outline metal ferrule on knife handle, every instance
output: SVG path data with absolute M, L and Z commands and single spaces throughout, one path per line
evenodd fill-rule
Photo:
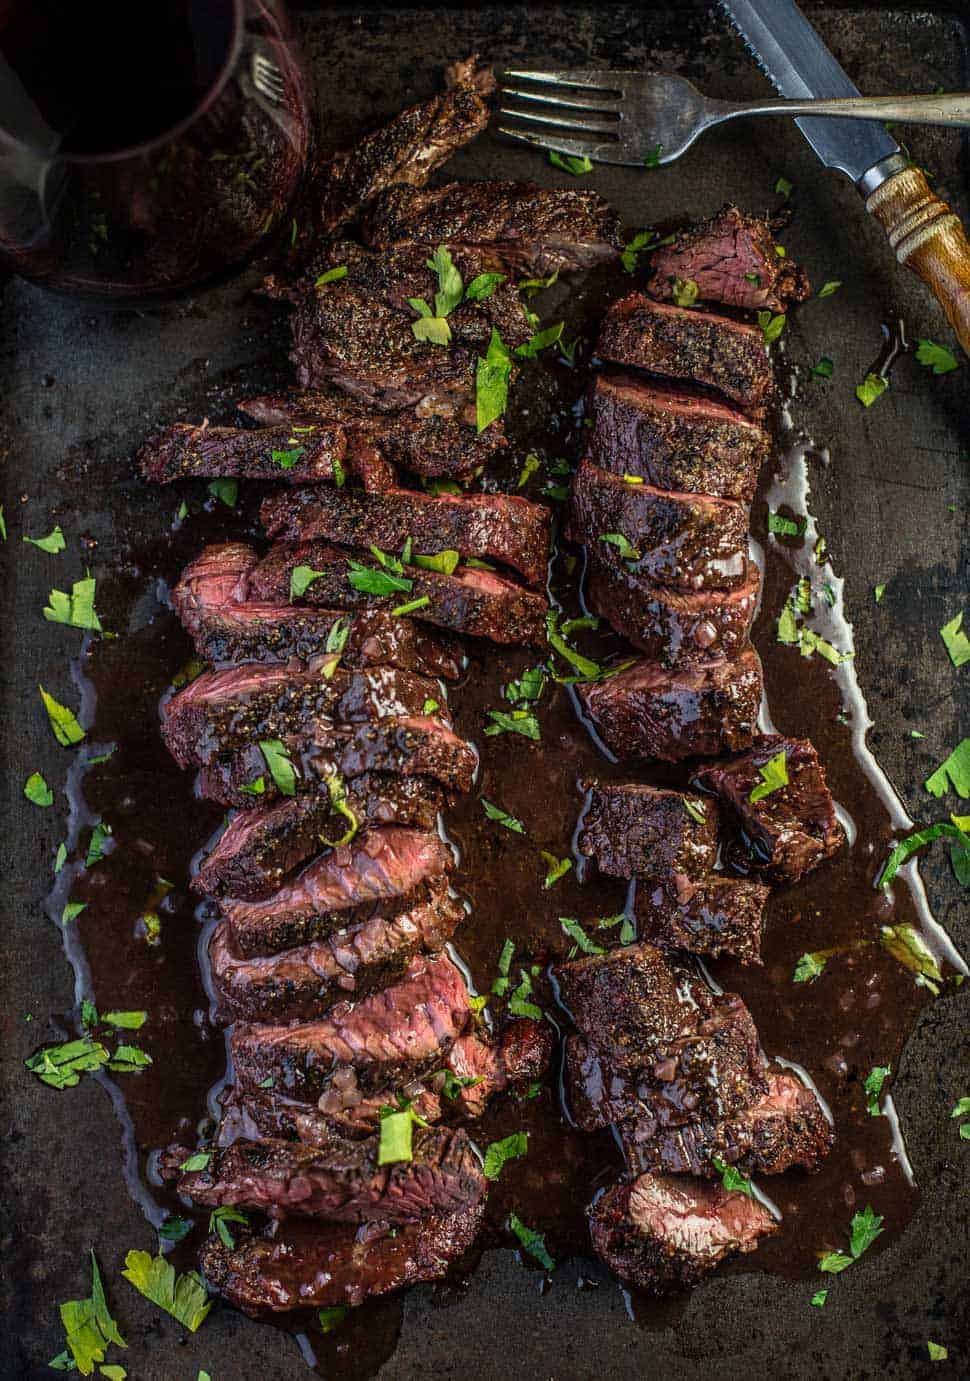
M 882 182 L 866 199 L 866 208 L 885 229 L 898 261 L 913 270 L 934 292 L 965 352 L 970 354 L 970 246 L 961 221 L 930 188 L 921 169 L 910 165 Z

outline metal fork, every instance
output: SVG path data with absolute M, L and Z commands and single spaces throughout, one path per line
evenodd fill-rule
M 706 98 L 687 79 L 667 74 L 648 75 L 604 70 L 540 71 L 510 70 L 503 74 L 501 115 L 523 122 L 525 127 L 500 125 L 500 132 L 514 139 L 560 153 L 599 162 L 635 166 L 668 164 L 682 155 L 704 131 L 723 122 L 750 115 L 832 115 L 854 119 L 891 120 L 906 123 L 970 126 L 970 93 L 804 100 L 769 99 L 741 104 Z M 527 104 L 508 105 L 508 99 Z M 532 87 L 510 83 L 531 83 Z
M 276 104 L 280 103 L 285 91 L 285 79 L 279 68 L 261 52 L 253 51 L 251 63 L 251 74 L 253 85 L 262 96 Z

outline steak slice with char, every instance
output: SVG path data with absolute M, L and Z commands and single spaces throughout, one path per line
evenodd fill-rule
M 612 566 L 593 548 L 587 548 L 586 600 L 591 610 L 605 619 L 651 661 L 667 666 L 684 666 L 717 657 L 736 658 L 746 646 L 759 602 L 761 576 L 756 564 L 749 563 L 744 583 L 731 591 L 705 591 L 685 593 L 652 583 L 618 563 Z
M 381 1165 L 378 1158 L 378 1138 L 321 1148 L 282 1140 L 236 1141 L 230 1147 L 213 1152 L 205 1169 L 182 1174 L 178 1191 L 207 1208 L 229 1205 L 266 1212 L 275 1217 L 307 1216 L 339 1222 L 404 1224 L 431 1214 L 448 1214 L 475 1207 L 485 1194 L 484 1176 L 467 1134 L 460 1129 L 431 1128 L 414 1131 L 412 1160 Z
M 483 181 L 455 182 L 417 192 L 393 187 L 374 200 L 364 221 L 364 237 L 373 248 L 384 250 L 412 242 L 433 246 L 444 243 L 480 250 L 492 265 L 544 275 L 563 270 L 589 268 L 616 256 L 619 249 L 618 216 L 598 194 L 586 190 L 541 188 L 530 182 Z
M 202 1248 L 201 1265 L 206 1279 L 232 1304 L 253 1316 L 299 1309 L 356 1306 L 371 1298 L 423 1281 L 439 1279 L 469 1250 L 481 1226 L 485 1196 L 477 1205 L 447 1216 L 432 1215 L 419 1221 L 394 1227 L 376 1223 L 360 1228 L 349 1225 L 289 1221 L 261 1237 L 234 1233 L 236 1244 L 232 1249 L 213 1234 Z
M 659 1173 L 715 1178 L 722 1173 L 716 1162 L 734 1166 L 747 1175 L 783 1173 L 794 1166 L 815 1172 L 830 1149 L 835 1135 L 815 1093 L 789 1074 L 769 1073 L 767 1093 L 739 1115 L 722 1122 L 704 1121 L 662 1130 L 651 1137 L 644 1125 L 634 1120 L 619 1127 L 628 1166 L 633 1173 Z
M 761 944 L 765 921 L 764 912 L 770 889 L 759 882 L 714 874 L 702 882 L 687 901 L 680 902 L 670 895 L 663 884 L 639 884 L 636 891 L 635 911 L 639 932 L 643 938 L 664 949 L 680 949 L 692 953 L 716 957 L 727 955 L 746 963 L 761 964 Z
M 504 644 L 543 643 L 545 638 L 545 617 L 548 607 L 544 596 L 491 571 L 460 565 L 450 574 L 407 566 L 407 578 L 413 583 L 410 591 L 385 598 L 355 590 L 348 581 L 349 560 L 374 567 L 375 559 L 368 550 L 337 547 L 323 541 L 277 542 L 254 571 L 253 587 L 264 599 L 287 598 L 293 570 L 304 564 L 319 574 L 300 597 L 309 604 L 324 603 L 345 609 L 378 611 L 392 607 L 391 600 L 412 602 L 426 598 L 430 602 L 398 620 L 401 625 L 414 621 Z
M 410 540 L 415 553 L 433 554 L 456 549 L 462 557 L 499 561 L 519 572 L 530 585 L 544 585 L 550 554 L 551 522 L 549 509 L 520 497 L 502 494 L 446 495 L 432 496 L 405 489 L 390 490 L 377 497 L 347 490 L 301 489 L 268 497 L 261 507 L 261 520 L 269 538 L 292 540 L 324 539 L 348 547 L 375 547 L 399 554 Z
M 767 401 L 773 387 L 772 366 L 761 328 L 696 310 L 654 302 L 643 294 L 631 293 L 613 304 L 603 322 L 595 351 L 601 358 L 627 366 L 634 366 L 668 378 L 705 384 L 745 407 L 758 409 Z
M 203 424 L 175 423 L 150 436 L 135 456 L 144 479 L 164 485 L 180 479 L 232 477 L 302 484 L 323 482 L 342 483 L 347 471 L 359 477 L 367 488 L 379 490 L 396 484 L 396 472 L 391 464 L 349 446 L 345 427 L 311 423 L 251 429 Z
M 674 1041 L 695 1032 L 701 1020 L 714 1010 L 712 993 L 683 964 L 671 959 L 654 946 L 643 942 L 556 966 L 555 973 L 564 1002 L 577 1027 L 588 1041 L 607 1052 L 612 1066 L 618 1070 L 637 1070 L 657 1044 Z
M 597 373 L 588 397 L 593 426 L 587 439 L 589 457 L 599 466 L 617 475 L 634 475 L 661 489 L 704 494 L 751 503 L 760 469 L 770 450 L 771 436 L 738 409 L 696 390 L 622 373 Z
M 657 298 L 671 298 L 676 280 L 693 281 L 697 286 L 699 299 L 741 308 L 785 313 L 790 302 L 804 300 L 811 292 L 806 273 L 787 256 L 779 255 L 767 221 L 742 214 L 736 206 L 726 205 L 717 214 L 678 233 L 671 244 L 658 247 L 651 256 L 652 275 L 646 289 Z
M 320 783 L 317 790 L 293 797 L 283 797 L 265 805 L 254 795 L 246 799 L 258 804 L 234 817 L 200 866 L 191 886 L 199 893 L 210 896 L 231 896 L 251 901 L 270 896 L 294 870 L 324 847 L 324 840 L 342 837 L 348 826 L 347 816 L 335 808 L 328 788 Z M 404 825 L 424 831 L 433 830 L 446 795 L 435 781 L 381 774 L 366 774 L 345 785 L 343 800 L 361 827 L 391 824 Z
M 220 662 L 307 660 L 328 655 L 328 641 L 332 649 L 340 646 L 340 660 L 345 667 L 389 666 L 454 681 L 461 675 L 461 655 L 457 645 L 443 636 L 432 636 L 419 623 L 394 617 L 381 609 L 363 610 L 351 618 L 342 609 L 309 609 L 288 603 L 288 589 L 279 602 L 248 600 L 250 577 L 259 560 L 255 551 L 243 542 L 208 546 L 184 571 L 172 592 L 172 603 L 202 660 Z
M 319 858 L 268 898 L 252 901 L 225 897 L 218 903 L 231 928 L 234 942 L 241 956 L 267 955 L 313 942 L 372 914 L 376 903 L 411 898 L 416 902 L 425 899 L 429 884 L 444 877 L 455 863 L 450 849 L 437 834 L 388 825 L 368 831 Z
M 615 1040 L 594 1040 L 572 1036 L 566 1042 L 566 1085 L 573 1117 L 587 1131 L 628 1120 L 638 1120 L 645 1134 L 654 1135 L 659 1128 L 684 1125 L 702 1119 L 718 1121 L 735 1116 L 755 1102 L 768 1090 L 763 1059 L 755 1026 L 741 998 L 731 993 L 712 999 L 713 1012 L 699 1021 L 694 1031 L 672 1040 L 661 1040 L 632 1050 L 626 1045 L 619 1049 Z
M 319 169 L 312 188 L 319 198 L 319 229 L 325 237 L 350 220 L 379 192 L 398 183 L 412 188 L 423 186 L 438 166 L 487 127 L 490 111 L 485 99 L 496 89 L 492 72 L 473 56 L 446 69 L 446 91 L 398 112 L 385 125 L 360 139 L 351 150 L 337 154 Z
M 733 661 L 720 658 L 672 669 L 650 661 L 638 661 L 608 679 L 577 687 L 578 697 L 606 747 L 622 761 L 634 759 L 657 759 L 674 762 L 691 757 L 714 757 L 748 748 L 755 741 L 763 688 L 762 666 L 757 653 L 750 645 Z
M 218 1000 L 220 1021 L 229 1022 L 238 1019 L 271 1022 L 315 1019 L 342 1000 L 363 995 L 400 974 L 415 953 L 439 951 L 466 915 L 460 903 L 448 895 L 447 886 L 430 888 L 428 898 L 389 916 L 376 914 L 320 940 L 270 956 L 244 956 L 237 950 L 228 921 L 219 922 L 212 934 L 208 949 L 212 982 Z
M 480 1117 L 494 1097 L 514 1086 L 542 1078 L 549 1068 L 554 1042 L 552 1028 L 545 1022 L 523 1019 L 511 1022 L 496 1039 L 474 1030 L 459 1037 L 442 1058 L 440 1067 L 418 1079 L 412 1079 L 363 1095 L 352 1081 L 335 1080 L 314 1105 L 285 1098 L 275 1092 L 230 1090 L 222 1099 L 223 1113 L 217 1140 L 226 1145 L 238 1138 L 282 1138 L 326 1146 L 336 1136 L 355 1138 L 372 1135 L 379 1126 L 382 1107 L 397 1106 L 399 1098 L 407 1098 L 416 1114 L 427 1122 Z
M 243 1091 L 256 1092 L 271 1076 L 277 1093 L 307 1102 L 334 1088 L 348 1107 L 360 1101 L 360 1095 L 407 1083 L 440 1067 L 445 1055 L 471 1022 L 470 996 L 460 971 L 445 954 L 437 957 L 415 957 L 401 982 L 352 1004 L 340 1005 L 318 1022 L 290 1027 L 237 1023 L 230 1038 L 230 1051 L 236 1081 Z
M 339 418 L 346 431 L 349 449 L 374 448 L 391 464 L 422 476 L 465 481 L 482 469 L 495 454 L 507 446 L 502 419 L 498 419 L 478 435 L 473 404 L 457 415 L 442 416 L 424 412 L 420 404 L 396 413 L 378 413 L 346 394 L 317 390 L 276 395 L 263 395 L 236 402 L 236 409 L 263 427 L 313 423 L 327 424 Z
M 321 783 L 335 776 L 349 779 L 373 772 L 432 778 L 447 788 L 466 791 L 472 787 L 479 760 L 474 746 L 460 738 L 437 717 L 414 715 L 383 719 L 349 728 L 326 730 L 316 724 L 311 735 L 290 735 L 283 739 L 285 750 L 298 765 L 295 792 L 318 791 Z M 256 784 L 261 800 L 274 800 L 279 793 L 257 745 L 253 744 L 222 752 L 199 771 L 198 788 L 201 798 L 214 800 L 241 809 L 252 804 L 250 792 Z
M 642 784 L 594 783 L 581 825 L 577 847 L 584 856 L 594 859 L 600 872 L 610 876 L 654 880 L 666 883 L 677 897 L 687 900 L 707 876 L 716 862 L 719 813 L 708 798 Z
M 809 741 L 773 735 L 762 738 L 750 751 L 727 762 L 712 765 L 696 775 L 698 784 L 721 798 L 736 817 L 756 867 L 769 881 L 794 882 L 843 847 L 846 835 L 836 815 L 835 806 L 815 749 Z M 763 782 L 759 769 L 783 753 L 788 782 L 752 803 L 751 792 Z
M 582 462 L 573 481 L 567 537 L 595 547 L 602 562 L 610 566 L 622 566 L 640 576 L 677 590 L 733 589 L 745 581 L 748 564 L 748 510 L 734 501 L 662 490 L 645 483 L 635 483 L 602 469 L 587 459 Z M 611 540 L 618 535 L 627 541 L 622 553 Z
M 248 664 L 204 673 L 162 705 L 162 737 L 179 766 L 205 766 L 224 752 L 263 740 L 276 740 L 294 734 L 312 738 L 338 724 L 346 726 L 388 717 L 420 715 L 426 702 L 441 693 L 436 680 L 384 666 L 346 670 L 329 662 L 312 671 L 277 665 Z
M 777 1225 L 760 1201 L 703 1181 L 644 1174 L 632 1182 L 615 1185 L 591 1205 L 589 1210 L 590 1230 L 594 1251 L 622 1281 L 653 1294 L 692 1287 L 731 1254 L 756 1250 L 760 1237 L 777 1231 Z

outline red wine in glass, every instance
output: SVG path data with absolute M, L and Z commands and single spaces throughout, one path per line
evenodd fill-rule
M 284 220 L 303 176 L 312 132 L 308 86 L 289 20 L 277 0 L 0 0 L 0 253 L 15 271 L 56 290 L 111 299 L 148 299 L 175 294 L 225 272 L 242 261 L 263 237 Z

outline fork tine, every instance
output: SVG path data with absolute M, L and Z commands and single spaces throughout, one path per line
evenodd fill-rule
M 541 84 L 547 84 L 582 90 L 598 91 L 603 94 L 612 93 L 622 96 L 622 91 L 614 79 L 625 74 L 606 71 L 534 71 L 508 69 L 503 71 L 503 80 L 507 77 L 519 80 L 526 80 Z
M 607 121 L 594 119 L 586 120 L 578 120 L 560 116 L 551 111 L 533 112 L 502 106 L 499 111 L 500 115 L 510 116 L 520 120 L 591 134 L 603 133 L 617 137 L 618 121 Z
M 499 126 L 497 132 L 513 139 L 540 148 L 580 157 L 595 158 L 597 154 L 604 146 L 591 141 L 566 138 L 561 138 L 552 133 L 548 135 L 533 133 L 532 131 Z M 610 148 L 616 147 L 610 144 Z
M 512 97 L 540 104 L 553 105 L 569 109 L 618 114 L 616 100 L 599 100 L 592 98 L 574 99 L 559 95 L 554 95 L 503 85 L 500 92 L 503 97 Z

